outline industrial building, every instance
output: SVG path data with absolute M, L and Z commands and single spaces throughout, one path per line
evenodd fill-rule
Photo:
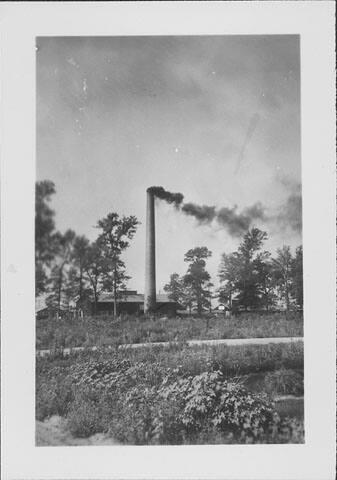
M 144 314 L 144 294 L 141 294 L 134 290 L 127 290 L 122 292 L 119 292 L 117 300 L 117 313 L 140 314 Z M 181 307 L 175 302 L 169 298 L 167 294 L 156 294 L 156 305 L 155 312 L 159 314 L 176 315 L 177 309 Z M 99 298 L 96 308 L 96 314 L 113 314 L 114 308 L 114 301 L 112 293 L 102 293 Z M 94 303 L 91 301 L 91 309 L 94 310 Z

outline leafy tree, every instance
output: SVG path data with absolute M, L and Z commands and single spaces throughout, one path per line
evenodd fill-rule
M 176 273 L 174 273 L 170 275 L 170 279 L 169 283 L 164 286 L 164 291 L 168 293 L 168 297 L 175 302 L 183 304 L 184 302 L 184 286 L 183 279 Z
M 291 292 L 296 304 L 299 308 L 303 309 L 303 250 L 302 246 L 296 247 L 296 249 L 291 268 L 292 283 L 292 287 Z
M 104 284 L 113 292 L 114 306 L 114 316 L 117 316 L 117 300 L 118 290 L 124 286 L 129 277 L 126 276 L 124 263 L 120 258 L 123 251 L 127 249 L 129 245 L 129 241 L 133 238 L 139 223 L 135 216 L 124 217 L 120 218 L 117 213 L 109 213 L 106 217 L 98 221 L 97 227 L 101 230 L 98 240 L 103 249 L 105 261 L 104 269 L 105 275 Z
M 240 276 L 237 282 L 238 296 L 237 298 L 239 303 L 247 310 L 248 307 L 255 307 L 259 305 L 259 281 L 254 260 L 255 260 L 257 252 L 262 248 L 263 243 L 267 238 L 267 233 L 256 228 L 253 228 L 244 235 L 243 240 L 239 247 L 238 252 L 241 265 L 240 272 Z
M 233 295 L 237 295 L 235 299 L 237 304 L 247 309 L 251 307 L 256 307 L 261 304 L 261 285 L 267 283 L 262 274 L 266 274 L 266 270 L 262 268 L 263 264 L 262 259 L 268 255 L 267 252 L 259 253 L 263 245 L 263 243 L 267 238 L 267 233 L 254 227 L 245 234 L 241 243 L 237 251 L 230 254 L 223 254 L 219 272 L 219 276 L 222 283 L 221 291 L 223 296 L 227 296 L 231 307 Z
M 188 308 L 190 315 L 191 313 L 194 301 L 194 295 L 193 288 L 188 278 L 186 280 L 186 276 L 185 275 L 182 279 L 182 284 L 183 288 L 182 293 L 182 305 L 187 308 Z
M 258 286 L 260 297 L 260 305 L 268 310 L 275 304 L 277 297 L 276 292 L 276 285 L 272 261 L 271 263 L 270 256 L 271 256 L 269 252 L 265 252 L 258 254 L 254 262 L 254 266 L 256 271 L 257 277 Z
M 97 240 L 89 245 L 84 265 L 84 270 L 87 277 L 90 283 L 92 290 L 94 301 L 94 313 L 96 314 L 97 310 L 97 306 L 99 295 L 103 288 L 103 280 L 104 276 L 105 260 L 103 256 L 102 248 L 99 241 Z
M 210 257 L 213 253 L 206 247 L 198 247 L 189 250 L 185 255 L 184 261 L 188 263 L 189 265 L 186 275 L 184 277 L 184 284 L 190 288 L 192 294 L 192 298 L 197 307 L 198 314 L 201 314 L 203 307 L 209 307 L 210 303 L 210 290 L 211 286 L 210 279 L 210 275 L 206 270 L 206 259 Z
M 291 301 L 292 279 L 292 275 L 293 259 L 290 248 L 289 246 L 284 246 L 281 248 L 277 249 L 276 256 L 273 260 L 273 270 L 276 283 L 280 296 L 284 299 L 286 306 L 286 310 L 288 311 L 290 307 Z
M 237 252 L 230 254 L 223 253 L 220 265 L 219 272 L 219 277 L 221 284 L 219 291 L 219 299 L 223 302 L 228 304 L 231 309 L 232 305 L 232 298 L 236 291 L 236 287 L 240 272 L 241 267 L 240 258 Z
M 58 313 L 60 311 L 64 301 L 65 293 L 65 289 L 68 271 L 73 253 L 73 248 L 76 236 L 75 232 L 69 229 L 63 234 L 57 231 L 53 238 L 56 253 L 51 271 L 51 293 L 47 299 L 47 303 L 57 309 Z
M 74 296 L 78 296 L 79 302 L 82 307 L 84 299 L 84 293 L 86 285 L 85 279 L 85 267 L 87 260 L 88 256 L 89 244 L 89 240 L 84 236 L 76 236 L 74 240 L 72 255 L 72 259 L 74 268 L 73 276 L 74 290 Z
M 37 296 L 47 291 L 47 287 L 48 279 L 46 271 L 50 265 L 55 253 L 55 245 L 53 235 L 55 229 L 54 216 L 55 214 L 49 205 L 52 195 L 55 194 L 55 186 L 53 182 L 46 180 L 42 181 L 36 182 L 35 189 L 35 295 Z

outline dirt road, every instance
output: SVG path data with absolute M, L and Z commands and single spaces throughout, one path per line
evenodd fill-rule
M 219 345 L 226 345 L 230 346 L 235 345 L 259 345 L 287 343 L 303 342 L 303 337 L 273 337 L 271 338 L 265 338 L 227 339 L 205 340 L 190 340 L 186 341 L 186 346 Z M 149 342 L 145 343 L 123 344 L 118 346 L 118 349 L 127 349 L 144 348 L 156 346 L 168 347 L 169 345 L 179 344 L 179 342 Z M 100 347 L 94 346 L 92 347 L 82 347 L 64 348 L 62 351 L 65 356 L 73 352 L 81 351 L 85 349 L 95 351 Z M 39 356 L 45 356 L 50 354 L 53 350 L 37 350 L 36 354 Z M 115 348 L 112 346 L 106 346 L 106 348 Z

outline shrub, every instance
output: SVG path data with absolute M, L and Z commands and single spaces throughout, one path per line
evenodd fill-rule
M 294 371 L 283 368 L 272 372 L 268 372 L 265 378 L 265 385 L 267 392 L 275 394 L 290 395 L 303 395 L 304 391 L 303 372 Z
M 178 380 L 169 384 L 163 384 L 158 393 L 160 401 L 159 409 L 156 413 L 155 422 L 155 440 L 159 443 L 180 443 L 182 439 L 196 439 L 203 430 L 215 429 L 227 436 L 231 434 L 237 438 L 247 438 L 257 439 L 264 430 L 276 417 L 273 405 L 266 396 L 248 393 L 240 384 L 227 382 L 220 372 L 206 372 L 200 375 Z M 173 415 L 168 415 L 166 405 L 170 405 L 170 410 Z M 178 436 L 174 435 L 178 432 Z
M 38 379 L 36 385 L 36 417 L 38 420 L 42 420 L 53 415 L 58 415 L 62 416 L 66 415 L 70 406 L 74 399 L 71 383 L 68 378 L 60 374 L 61 369 L 56 369 L 50 372 L 50 374 Z
M 100 432 L 104 432 L 107 430 L 107 426 L 108 407 L 104 393 L 102 390 L 93 390 L 92 388 L 84 387 L 80 387 L 76 392 L 75 398 L 67 414 L 67 426 L 72 434 L 77 437 L 87 437 Z
M 105 349 L 79 352 L 64 357 L 58 354 L 53 357 L 37 358 L 36 364 L 37 380 L 37 418 L 41 419 L 56 414 L 67 417 L 70 430 L 75 436 L 87 436 L 100 432 L 108 432 L 122 443 L 140 444 L 254 443 L 279 443 L 303 441 L 303 425 L 279 417 L 270 399 L 265 395 L 251 393 L 229 378 L 238 371 L 264 371 L 279 365 L 282 372 L 268 377 L 270 385 L 282 376 L 284 382 L 292 386 L 290 373 L 285 366 L 303 364 L 303 344 L 277 345 L 229 347 L 225 346 L 188 348 L 174 344 L 167 348 L 157 347 L 147 349 L 114 351 Z

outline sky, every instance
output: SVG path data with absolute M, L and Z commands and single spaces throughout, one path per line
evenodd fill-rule
M 51 179 L 57 187 L 50 206 L 55 210 L 56 228 L 62 232 L 70 228 L 92 240 L 98 236 L 97 221 L 113 211 L 126 216 L 135 215 L 141 223 L 129 248 L 123 256 L 130 279 L 128 287 L 143 292 L 144 286 L 146 189 L 151 186 L 161 186 L 172 192 L 182 192 L 185 202 L 200 206 L 211 206 L 224 214 L 221 221 L 202 221 L 160 200 L 156 200 L 157 290 L 161 292 L 171 273 L 185 274 L 184 254 L 195 246 L 207 246 L 213 253 L 206 265 L 216 285 L 221 255 L 236 250 L 242 238 L 242 224 L 261 228 L 269 234 L 264 247 L 273 253 L 285 244 L 293 249 L 302 243 L 301 224 L 300 85 L 300 60 L 299 37 L 294 35 L 245 36 L 113 37 L 39 37 L 36 41 L 37 79 L 37 180 Z

